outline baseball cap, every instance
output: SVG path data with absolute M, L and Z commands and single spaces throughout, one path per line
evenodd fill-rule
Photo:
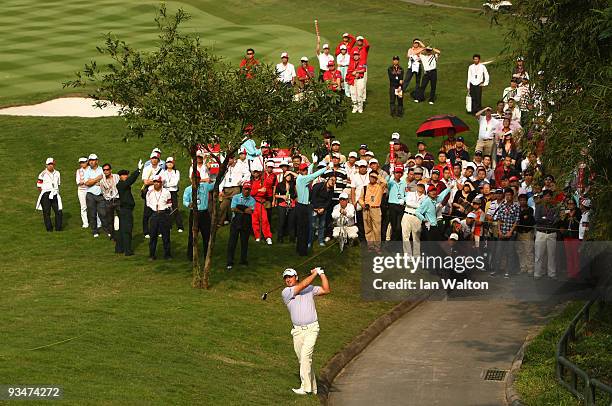
M 358 167 L 363 166 L 367 166 L 367 162 L 364 160 L 360 160 L 356 162 L 356 164 Z
M 456 138 L 456 141 L 464 142 L 464 138 L 461 136 L 460 136 Z
M 285 166 L 289 167 L 290 166 L 289 161 L 283 160 L 279 165 L 279 167 Z
M 359 55 L 360 53 L 360 51 L 356 49 L 355 49 L 352 54 L 355 55 Z
M 89 160 L 85 157 L 80 157 L 78 161 L 80 163 L 86 162 Z
M 432 174 L 435 173 L 440 174 L 440 171 L 437 169 L 433 169 L 431 172 Z
M 159 159 L 158 155 L 156 154 L 158 153 L 153 152 L 152 154 L 151 152 L 150 159 L 157 158 Z
M 88 160 L 97 160 L 98 158 L 98 156 L 97 155 L 92 153 L 92 155 L 91 153 L 88 157 Z
M 415 158 L 420 158 L 424 159 L 424 155 L 419 153 L 415 155 Z
M 373 158 L 369 160 L 369 164 L 378 163 L 380 162 L 375 158 Z
M 423 174 L 423 169 L 419 167 L 415 168 L 414 168 L 413 172 L 415 173 L 413 174 Z
M 476 165 L 474 165 L 474 164 L 470 162 L 470 163 L 467 164 L 465 168 L 466 169 L 470 169 L 474 170 L 476 169 Z
M 483 203 L 482 202 L 481 198 L 477 197 L 475 197 L 472 201 L 472 203 L 479 204 Z
M 324 45 L 323 43 L 322 49 L 329 49 L 329 44 L 325 43 Z
M 156 147 L 156 148 L 153 149 L 152 152 L 159 153 L 161 153 L 161 150 L 160 149 Z
M 474 212 L 470 212 L 469 214 L 468 212 L 467 218 L 476 219 L 476 214 Z
M 266 141 L 262 141 L 261 140 L 260 147 L 269 147 L 269 143 Z
M 366 150 L 368 149 L 367 144 L 361 144 L 359 148 L 360 149 L 366 149 Z
M 196 151 L 196 156 L 199 157 L 204 157 L 204 155 L 203 151 L 199 150 Z
M 339 199 L 348 199 L 349 197 L 347 193 L 343 192 L 339 195 Z
M 55 162 L 53 158 L 52 157 L 48 157 L 45 162 L 47 164 L 45 165 L 53 164 Z
M 243 183 L 242 186 L 243 189 L 251 189 L 251 182 L 249 181 L 247 181 Z
M 547 180 L 553 181 L 555 180 L 554 176 L 549 174 L 550 175 L 546 175 L 544 179 Z
M 282 52 L 281 55 L 281 59 L 284 58 L 288 58 L 288 53 L 286 52 Z
M 340 46 L 340 50 L 347 50 L 347 46 L 343 44 Z
M 364 37 L 360 35 L 356 37 L 356 41 L 363 40 L 364 38 Z
M 509 179 L 510 182 L 517 181 L 520 179 L 516 176 L 511 176 Z
M 308 61 L 308 57 L 304 56 L 303 55 L 300 59 L 301 62 L 306 62 Z
M 266 167 L 273 167 L 275 166 L 274 163 L 275 162 L 269 161 L 266 163 Z
M 458 241 L 458 234 L 456 233 L 451 233 L 449 237 L 450 240 Z
M 299 166 L 299 170 L 302 171 L 308 169 L 308 164 L 306 163 L 301 163 Z
M 476 156 L 481 156 L 483 155 L 482 151 L 478 150 L 476 150 L 474 154 Z
M 394 140 L 399 140 L 400 138 L 400 134 L 397 132 L 393 132 L 391 135 L 391 139 Z
M 332 153 L 331 157 L 334 158 L 340 159 L 341 157 L 342 156 L 338 153 L 334 152 L 335 153 Z
M 453 218 L 450 222 L 450 224 L 452 224 L 456 222 L 459 223 L 460 221 L 460 219 L 455 217 L 456 218 Z
M 394 170 L 395 173 L 403 173 L 404 171 L 403 167 L 401 166 L 396 166 Z
M 495 193 L 498 194 L 503 194 L 504 192 L 504 190 L 500 188 L 499 188 L 495 190 Z
M 247 154 L 247 152 L 245 148 L 244 148 L 240 150 L 239 151 L 239 155 L 242 154 Z
M 429 185 L 429 188 L 428 186 L 427 191 L 428 193 L 432 191 L 437 191 L 437 188 L 433 185 Z
M 328 61 L 327 66 L 329 67 L 333 67 L 335 64 L 333 60 L 329 60 L 331 61 Z
M 372 170 L 371 172 L 370 170 L 369 176 L 377 176 L 378 174 L 378 172 L 374 170 Z
M 375 155 L 372 151 L 368 151 L 364 154 L 367 156 L 371 156 L 373 157 Z
M 156 175 L 152 177 L 153 182 L 161 182 L 162 180 L 162 176 L 160 175 Z
M 171 157 L 167 157 L 166 160 L 167 164 L 169 162 L 174 162 L 174 158 L 170 156 Z
M 345 32 L 345 34 L 344 32 L 342 36 L 345 37 L 349 37 L 349 33 L 347 32 Z
M 400 60 L 400 57 L 397 55 L 396 55 L 391 58 L 394 60 Z
M 581 204 L 586 207 L 591 207 L 592 203 L 590 199 L 584 199 Z
M 358 158 L 358 154 L 354 151 L 350 151 L 352 152 L 349 152 L 348 157 L 351 158 L 351 157 L 354 158 Z
M 336 140 L 335 140 L 331 142 L 331 145 L 341 145 L 340 141 Z
M 283 271 L 283 278 L 287 277 L 288 276 L 297 276 L 297 272 L 295 269 L 291 268 L 288 268 Z

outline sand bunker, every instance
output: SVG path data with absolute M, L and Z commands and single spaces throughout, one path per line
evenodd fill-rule
M 33 105 L 11 107 L 0 109 L 0 115 L 23 116 L 69 117 L 90 117 L 88 118 L 117 116 L 121 107 L 110 105 L 102 109 L 95 107 L 95 100 L 91 98 L 75 97 L 64 97 Z

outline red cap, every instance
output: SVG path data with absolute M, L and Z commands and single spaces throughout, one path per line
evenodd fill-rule
M 428 193 L 432 191 L 437 191 L 437 190 L 436 186 L 432 185 L 429 185 L 428 189 L 427 190 Z
M 403 167 L 401 166 L 396 166 L 394 170 L 395 173 L 403 173 L 404 171 Z
M 299 170 L 302 171 L 308 169 L 308 164 L 306 163 L 301 163 L 299 166 Z
M 510 182 L 514 181 L 518 181 L 520 179 L 516 176 L 511 176 L 509 179 Z
M 334 66 L 334 61 L 332 60 L 330 60 L 327 64 L 328 67 L 330 67 Z
M 243 189 L 251 189 L 251 182 L 249 181 L 247 181 L 243 183 L 242 186 Z
M 356 54 L 360 54 L 360 51 L 358 50 L 354 50 L 352 54 L 355 55 Z

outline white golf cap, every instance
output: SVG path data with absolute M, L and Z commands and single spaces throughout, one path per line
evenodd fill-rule
M 331 142 L 331 145 L 341 145 L 340 141 L 336 140 L 335 140 Z
M 92 155 L 91 153 L 88 157 L 88 160 L 97 160 L 98 158 L 98 156 L 97 155 L 92 153 Z
M 400 134 L 398 132 L 394 132 L 393 134 L 392 132 L 391 139 L 394 140 L 399 140 L 400 138 Z
M 453 240 L 458 241 L 458 234 L 456 233 L 451 233 L 449 237 L 450 240 Z
M 288 58 L 288 53 L 286 52 L 282 52 L 281 54 L 281 58 Z
M 260 147 L 269 147 L 269 143 L 266 141 L 262 141 L 261 140 Z
M 308 61 L 308 57 L 304 56 L 303 55 L 300 59 L 301 62 L 306 62 Z
M 471 163 L 466 164 L 466 169 L 471 168 L 473 170 L 474 170 L 476 169 L 476 165 L 470 162 Z
M 365 166 L 363 167 L 367 166 L 367 162 L 364 160 L 358 160 L 356 163 L 356 164 L 359 168 L 359 166 Z
M 154 182 L 159 181 L 161 182 L 163 179 L 161 175 L 156 175 L 152 177 L 152 179 Z
M 416 154 L 415 157 L 416 158 L 424 158 L 424 155 L 419 153 L 420 154 Z
M 171 156 L 169 157 L 167 157 L 166 160 L 167 164 L 169 162 L 174 162 L 174 158 Z
M 349 33 L 347 32 L 345 32 L 345 34 L 344 32 L 342 36 L 345 37 L 349 37 Z
M 340 159 L 341 157 L 341 155 L 339 153 L 335 152 L 331 154 L 331 157 L 334 158 Z
M 470 212 L 469 214 L 468 212 L 467 218 L 476 219 L 476 214 L 474 212 Z
M 340 46 L 340 50 L 347 50 L 347 46 L 343 44 Z
M 54 159 L 55 158 L 49 157 L 48 157 L 45 162 L 47 164 L 45 165 L 53 164 L 55 162 Z
M 592 204 L 591 200 L 589 199 L 585 199 L 582 201 L 582 205 L 585 207 L 589 207 L 590 208 Z
M 371 157 L 375 156 L 374 152 L 370 151 L 368 151 L 364 154 L 367 156 L 373 156 Z
M 343 192 L 339 195 L 339 199 L 348 199 L 348 197 L 349 197 L 347 193 Z
M 274 163 L 275 162 L 269 161 L 266 163 L 266 167 L 273 167 L 275 166 Z
M 354 151 L 351 151 L 348 155 L 349 158 L 358 158 L 358 154 Z
M 369 164 L 378 163 L 380 162 L 375 158 L 373 158 L 369 160 Z
M 204 157 L 204 155 L 203 151 L 199 150 L 196 153 L 196 157 Z
M 325 43 L 324 45 L 323 43 L 322 49 L 329 49 L 329 44 Z
M 150 159 L 157 158 L 159 159 L 159 157 L 156 152 L 152 152 L 150 156 Z
M 357 41 L 365 39 L 364 38 L 364 37 L 360 35 L 356 37 L 356 39 Z
M 153 149 L 152 152 L 159 153 L 161 153 L 161 150 L 160 149 L 156 147 L 156 148 Z
M 297 276 L 297 272 L 295 269 L 291 268 L 286 268 L 283 272 L 282 277 L 283 275 L 283 279 L 284 278 L 288 276 L 290 277 L 294 276 Z
M 78 161 L 80 163 L 86 162 L 89 160 L 85 157 L 80 157 Z

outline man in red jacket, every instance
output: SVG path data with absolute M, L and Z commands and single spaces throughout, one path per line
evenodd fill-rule
M 251 194 L 255 201 L 255 208 L 252 214 L 252 226 L 254 235 L 257 243 L 261 240 L 261 234 L 265 238 L 268 245 L 272 245 L 272 235 L 267 211 L 265 205 L 269 192 L 265 185 L 265 182 L 262 176 L 262 171 L 259 166 L 255 166 L 252 170 L 251 185 Z
M 354 50 L 352 54 L 353 57 L 347 71 L 346 80 L 349 85 L 353 107 L 352 113 L 363 113 L 363 105 L 365 89 L 365 81 L 364 76 L 367 69 L 360 59 L 360 54 L 358 50 Z
M 358 51 L 360 56 L 360 60 L 366 69 L 364 73 L 364 85 L 363 100 L 365 103 L 367 96 L 367 77 L 368 79 L 367 70 L 367 66 L 368 56 L 370 45 L 368 41 L 364 37 L 360 35 L 361 36 L 357 36 L 355 43 L 349 51 L 352 55 L 356 51 Z
M 257 69 L 259 65 L 259 61 L 254 57 L 255 53 L 253 48 L 248 48 L 246 51 L 246 57 L 241 60 L 240 65 L 240 69 L 241 73 L 245 74 L 248 79 L 252 78 L 253 74 Z
M 340 71 L 336 69 L 334 61 L 329 61 L 327 65 L 329 69 L 323 73 L 323 81 L 327 83 L 329 89 L 335 91 L 339 91 L 341 88 L 342 75 Z
M 307 56 L 303 56 L 300 61 L 301 61 L 301 66 L 297 70 L 297 75 L 299 86 L 302 90 L 303 89 L 308 86 L 309 82 L 314 79 L 314 66 L 309 65 Z
M 336 56 L 341 53 L 341 46 L 344 45 L 349 53 L 350 55 L 350 51 L 356 41 L 355 37 L 348 33 L 344 33 L 342 37 L 342 41 L 338 44 L 336 48 L 335 53 Z

